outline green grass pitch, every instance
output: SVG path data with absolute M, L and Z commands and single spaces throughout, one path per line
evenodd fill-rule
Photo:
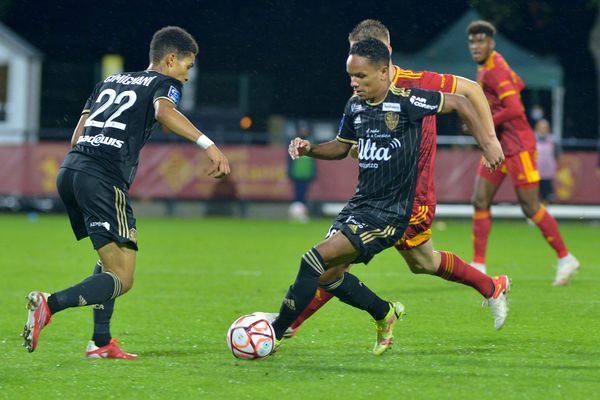
M 260 399 L 370 399 L 592 399 L 600 394 L 600 293 L 599 226 L 582 222 L 561 223 L 562 232 L 571 251 L 579 258 L 583 266 L 569 287 L 553 288 L 555 256 L 537 230 L 522 221 L 499 221 L 493 225 L 487 264 L 491 274 L 507 273 L 513 280 L 509 318 L 503 331 L 494 331 L 490 310 L 481 307 L 482 298 L 471 288 L 430 276 L 412 275 L 393 249 L 380 254 L 367 266 L 355 266 L 354 273 L 387 300 L 402 300 L 409 315 L 396 326 L 395 346 L 380 358 L 370 354 L 375 332 L 367 314 L 334 300 L 307 322 L 297 336 L 283 344 L 282 350 L 264 361 L 235 360 L 226 347 L 225 336 L 230 323 L 238 316 L 255 311 L 275 311 L 295 276 L 301 255 L 324 236 L 331 220 L 317 220 L 303 226 L 282 221 L 226 219 L 175 219 L 141 218 L 138 222 L 139 253 L 134 289 L 118 300 L 111 331 L 127 350 L 142 355 L 137 361 L 83 359 L 83 352 L 92 330 L 90 307 L 71 309 L 54 316 L 53 323 L 41 333 L 38 349 L 30 355 L 21 345 L 20 332 L 25 321 L 24 296 L 31 290 L 57 291 L 89 276 L 97 259 L 89 241 L 75 242 L 65 215 L 29 219 L 24 215 L 0 215 L 0 398 L 113 399 Z M 470 221 L 449 221 L 435 225 L 434 247 L 453 251 L 468 261 L 471 254 Z

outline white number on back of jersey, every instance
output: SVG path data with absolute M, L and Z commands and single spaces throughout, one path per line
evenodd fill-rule
M 122 130 L 126 130 L 126 124 L 114 121 L 118 117 L 126 110 L 134 105 L 137 98 L 136 92 L 130 90 L 122 92 L 117 96 L 115 89 L 105 89 L 97 97 L 96 103 L 102 103 L 104 97 L 108 97 L 106 101 L 95 111 L 89 116 L 84 125 L 84 126 L 88 126 L 104 128 L 114 128 Z M 98 115 L 104 112 L 107 108 L 113 104 L 121 104 L 125 97 L 127 97 L 127 101 L 120 106 L 116 111 L 112 113 L 106 121 L 102 122 L 95 119 Z

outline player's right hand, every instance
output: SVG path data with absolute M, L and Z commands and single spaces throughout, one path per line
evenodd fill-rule
M 311 145 L 309 141 L 296 137 L 290 143 L 288 147 L 288 152 L 292 160 L 296 160 L 301 156 L 306 155 L 311 150 Z
M 211 168 L 208 173 L 208 175 L 217 178 L 221 178 L 231 173 L 228 160 L 222 152 L 218 149 L 216 145 L 211 145 L 206 149 L 206 153 L 212 164 Z
M 505 158 L 502 149 L 500 142 L 496 138 L 489 142 L 483 149 L 484 162 L 487 169 L 493 171 L 499 167 L 503 162 Z

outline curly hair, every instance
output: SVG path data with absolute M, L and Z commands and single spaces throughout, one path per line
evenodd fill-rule
M 179 56 L 185 56 L 191 54 L 197 55 L 198 51 L 198 46 L 194 38 L 188 32 L 181 28 L 176 26 L 166 26 L 154 33 L 150 45 L 149 57 L 151 62 L 158 62 L 169 53 L 175 53 Z

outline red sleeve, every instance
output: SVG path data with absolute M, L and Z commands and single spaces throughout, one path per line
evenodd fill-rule
M 507 121 L 520 117 L 524 111 L 523 110 L 523 106 L 518 96 L 514 96 L 510 95 L 502 100 L 503 107 L 501 111 L 493 113 L 493 117 L 494 125 L 498 126 Z
M 488 85 L 494 92 L 497 98 L 502 101 L 507 97 L 513 95 L 517 95 L 520 93 L 520 89 L 518 85 L 519 77 L 507 69 L 496 67 L 487 72 L 486 76 Z
M 488 85 L 494 92 L 496 96 L 502 103 L 503 107 L 501 111 L 493 113 L 493 120 L 496 127 L 504 122 L 517 118 L 523 114 L 524 108 L 520 99 L 520 91 L 524 84 L 520 77 L 513 72 L 505 68 L 492 68 L 486 75 Z
M 434 72 L 428 71 L 423 71 L 421 79 L 421 88 L 427 90 L 440 91 L 448 93 L 455 93 L 457 81 L 456 76 L 451 74 L 442 74 Z

